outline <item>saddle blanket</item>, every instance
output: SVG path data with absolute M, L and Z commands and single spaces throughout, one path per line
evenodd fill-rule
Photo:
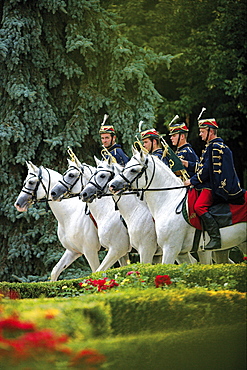
M 242 205 L 238 205 L 226 203 L 222 203 L 214 205 L 209 208 L 209 213 L 214 217 L 218 224 L 220 228 L 232 225 L 238 223 L 243 222 L 247 222 L 247 190 L 244 195 L 245 197 L 245 203 Z M 195 202 L 197 199 L 199 194 L 197 190 L 193 188 L 188 190 L 188 194 L 183 205 L 182 213 L 186 221 L 192 226 L 199 230 L 202 230 L 201 222 L 199 216 L 195 213 L 194 206 Z

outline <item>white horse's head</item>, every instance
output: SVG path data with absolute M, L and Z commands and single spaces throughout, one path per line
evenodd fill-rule
M 63 174 L 63 178 L 52 188 L 51 193 L 52 200 L 56 200 L 58 201 L 69 196 L 70 194 L 79 195 L 83 189 L 89 179 L 92 175 L 95 169 L 92 167 L 80 162 L 78 158 L 74 155 L 73 161 L 68 158 L 68 167 L 67 171 Z
M 148 154 L 144 151 L 142 149 L 139 151 L 132 147 L 133 155 L 129 162 L 125 166 L 121 173 L 114 178 L 109 184 L 109 189 L 112 193 L 119 194 L 128 189 L 144 189 L 149 188 L 154 181 L 160 182 L 161 177 L 163 186 L 168 185 L 168 182 L 179 185 L 181 185 L 181 180 L 177 177 L 175 175 L 167 165 L 161 161 L 158 157 Z
M 141 187 L 141 188 L 145 186 L 145 177 L 143 180 L 142 177 L 143 174 L 146 170 L 148 165 L 149 157 L 151 157 L 142 150 L 138 151 L 133 146 L 132 149 L 133 155 L 130 160 L 125 166 L 125 167 L 114 179 L 110 181 L 109 186 L 109 190 L 113 193 L 119 194 L 128 189 L 133 188 Z
M 117 163 L 113 163 L 111 155 L 105 160 L 101 161 L 95 157 L 94 158 L 96 162 L 97 166 L 96 170 L 94 174 L 91 178 L 89 183 L 84 188 L 80 195 L 83 201 L 92 202 L 95 198 L 99 198 L 108 191 L 108 184 L 114 177 L 117 174 L 122 170 L 122 166 L 118 165 Z
M 48 200 L 48 195 L 50 183 L 50 178 L 47 168 L 46 170 L 43 166 L 39 167 L 39 168 L 30 161 L 29 160 L 26 164 L 28 168 L 28 173 L 26 178 L 24 181 L 23 187 L 14 205 L 19 212 L 23 212 L 27 210 L 31 205 L 37 201 L 46 197 Z

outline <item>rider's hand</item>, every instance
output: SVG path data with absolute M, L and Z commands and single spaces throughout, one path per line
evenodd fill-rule
M 188 165 L 188 161 L 181 159 L 181 161 L 185 168 L 186 167 L 187 169 Z
M 184 184 L 186 186 L 192 185 L 191 184 L 191 183 L 189 179 L 185 181 Z

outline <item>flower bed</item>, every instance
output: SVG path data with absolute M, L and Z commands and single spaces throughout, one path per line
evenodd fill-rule
M 193 359 L 197 361 L 200 369 L 209 368 L 216 369 L 233 370 L 234 359 L 238 359 L 238 370 L 244 368 L 244 336 L 246 299 L 245 294 L 238 291 L 244 291 L 246 271 L 244 266 L 170 266 L 147 266 L 137 264 L 94 274 L 84 280 L 63 281 L 52 283 L 0 284 L 0 356 L 1 370 L 9 370 L 13 368 L 18 370 L 57 369 L 119 369 L 134 368 L 163 370 L 165 364 L 174 370 L 193 368 Z M 56 298 L 18 299 L 28 293 L 34 294 L 34 286 L 37 288 L 35 294 L 52 295 L 56 294 Z M 210 361 L 199 361 L 210 352 Z

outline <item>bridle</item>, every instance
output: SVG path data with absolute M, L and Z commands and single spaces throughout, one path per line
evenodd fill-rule
M 27 203 L 32 204 L 34 204 L 40 202 L 46 202 L 46 210 L 48 210 L 48 201 L 52 201 L 49 198 L 49 194 L 50 190 L 51 180 L 50 174 L 47 168 L 43 167 L 47 172 L 48 176 L 48 188 L 46 188 L 43 182 L 42 169 L 40 166 L 38 175 L 33 173 L 30 173 L 31 177 L 28 178 L 28 180 L 24 181 L 22 192 L 27 193 L 25 194 L 31 195 L 31 200 Z M 37 199 L 37 192 L 40 185 L 42 185 L 43 188 L 45 192 L 45 196 L 41 199 Z M 32 178 L 38 178 L 38 180 L 36 184 L 34 189 L 28 187 L 27 184 Z
M 148 157 L 146 157 L 143 167 L 142 167 L 140 172 L 130 181 L 124 174 L 124 173 L 128 168 L 128 170 L 133 167 L 140 165 L 140 164 L 136 157 L 131 157 L 134 158 L 138 163 L 131 166 L 127 168 L 124 168 L 120 174 L 119 174 L 127 184 L 124 188 L 123 186 L 123 191 L 131 189 L 132 184 L 136 181 L 137 187 L 134 192 L 141 192 L 140 200 L 143 200 L 144 196 L 144 193 L 148 191 L 159 191 L 172 190 L 185 188 L 187 189 L 185 195 L 181 201 L 176 208 L 176 214 L 181 213 L 182 209 L 183 208 L 181 208 L 187 195 L 187 192 L 189 188 L 189 186 L 182 185 L 180 186 L 165 188 L 150 188 L 150 186 L 153 180 L 155 173 L 155 168 L 156 170 L 154 158 L 151 154 L 149 157 L 152 161 L 153 165 L 153 169 L 152 174 L 150 178 L 150 180 L 148 180 L 147 168 L 148 168 Z M 138 189 L 138 180 L 143 174 L 144 173 L 145 175 L 145 183 L 144 188 L 140 189 Z
M 110 170 L 102 168 L 102 169 L 100 168 L 96 170 L 96 171 L 92 176 L 88 183 L 89 184 L 93 185 L 96 189 L 96 192 L 95 197 L 100 198 L 104 195 L 105 195 L 105 190 L 109 182 L 114 178 L 115 174 L 114 169 Z M 97 182 L 96 175 L 100 173 L 101 172 L 106 172 L 110 174 L 109 178 L 107 180 L 103 186 L 102 186 Z
M 155 165 L 154 160 L 152 156 L 150 156 L 151 160 L 152 160 L 154 165 L 153 168 L 153 172 L 149 181 L 148 180 L 147 170 L 148 166 L 148 156 L 145 160 L 144 164 L 141 169 L 139 173 L 131 180 L 128 179 L 124 174 L 126 168 L 123 169 L 122 172 L 119 173 L 119 176 L 126 182 L 126 186 L 123 187 L 123 191 L 132 189 L 131 188 L 133 183 L 136 181 L 137 189 L 134 190 L 137 191 L 142 191 L 141 201 L 143 198 L 143 192 L 147 191 L 149 188 L 153 180 L 153 178 L 155 174 Z M 142 177 L 143 173 L 145 176 L 145 188 L 141 189 L 138 189 L 138 179 Z M 131 166 L 127 168 L 128 170 L 131 168 L 133 168 L 140 165 L 140 164 L 136 158 L 136 157 L 133 156 L 132 158 L 134 158 L 138 163 Z
M 83 183 L 84 169 L 85 165 L 90 171 L 92 175 L 92 171 L 89 165 L 83 164 L 83 165 L 79 167 L 75 166 L 70 166 L 67 171 L 63 174 L 62 180 L 57 181 L 66 189 L 66 191 L 63 195 L 63 198 L 70 198 L 78 196 L 80 194 L 84 187 Z M 78 172 L 79 174 L 78 175 L 74 180 L 73 182 L 69 182 L 64 178 L 73 170 L 79 171 Z M 79 192 L 77 193 L 72 193 L 72 190 L 79 180 L 80 182 L 81 188 Z

